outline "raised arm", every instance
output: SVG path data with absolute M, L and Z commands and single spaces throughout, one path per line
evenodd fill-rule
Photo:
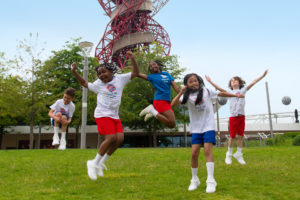
M 171 84 L 174 90 L 178 93 L 180 92 L 180 90 L 178 86 L 176 85 L 175 81 L 172 81 Z
M 182 86 L 181 90 L 178 92 L 178 93 L 173 99 L 171 103 L 171 106 L 174 107 L 180 104 L 180 100 L 179 102 L 180 97 L 184 94 L 186 90 L 186 86 Z
M 243 98 L 246 97 L 242 94 L 234 94 L 227 92 L 220 92 L 218 95 L 218 96 L 223 97 L 234 97 Z
M 148 75 L 144 74 L 139 73 L 138 76 L 140 78 L 145 79 L 143 80 L 148 80 L 147 76 Z
M 78 73 L 76 70 L 77 68 L 77 66 L 75 62 L 73 62 L 71 66 L 71 70 L 74 75 L 79 83 L 83 86 L 83 87 L 88 88 L 88 82 L 83 79 Z
M 248 90 L 251 89 L 252 85 L 253 86 L 259 81 L 263 78 L 265 77 L 268 72 L 268 70 L 265 70 L 265 71 L 262 76 L 261 76 L 254 80 L 248 85 L 246 89 Z
M 132 52 L 131 51 L 127 51 L 126 53 L 129 59 L 131 59 L 131 61 L 133 65 L 133 70 L 131 74 L 131 79 L 132 79 L 138 76 L 139 72 L 139 69 L 135 58 Z
M 213 86 L 218 90 L 222 92 L 226 92 L 226 90 L 220 87 L 213 82 L 211 80 L 209 76 L 205 75 L 206 80 Z

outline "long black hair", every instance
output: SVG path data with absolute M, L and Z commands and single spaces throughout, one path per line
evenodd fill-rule
M 103 67 L 109 70 L 110 71 L 112 71 L 114 73 L 118 72 L 119 68 L 118 67 L 115 63 L 111 62 L 113 63 L 108 63 L 106 62 L 101 64 L 95 68 L 95 69 L 98 74 L 98 69 L 102 67 Z
M 191 88 L 187 87 L 187 89 L 183 96 L 183 100 L 182 100 L 181 104 L 185 104 L 186 103 L 188 99 L 190 94 L 198 91 L 198 93 L 195 103 L 195 105 L 200 104 L 201 100 L 202 102 L 203 95 L 203 91 L 204 83 L 202 78 L 198 75 L 194 73 L 189 73 L 191 74 L 187 74 L 184 78 L 184 85 L 187 86 L 188 79 L 193 76 L 195 76 L 197 79 L 199 83 L 199 88 L 196 90 L 192 90 Z

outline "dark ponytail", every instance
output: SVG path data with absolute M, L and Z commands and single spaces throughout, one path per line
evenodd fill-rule
M 197 90 L 193 90 L 188 87 L 187 88 L 187 89 L 183 96 L 183 100 L 182 100 L 181 104 L 185 104 L 186 103 L 188 99 L 190 94 L 198 91 L 198 93 L 195 103 L 195 105 L 200 104 L 202 100 L 203 96 L 203 89 L 204 83 L 202 78 L 198 75 L 194 73 L 189 73 L 191 74 L 187 74 L 184 78 L 184 85 L 187 86 L 188 79 L 192 76 L 195 76 L 197 79 L 199 83 L 199 88 Z

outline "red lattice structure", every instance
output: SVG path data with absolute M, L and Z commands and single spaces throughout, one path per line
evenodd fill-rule
M 126 59 L 126 51 L 130 50 L 133 51 L 138 47 L 147 47 L 154 41 L 158 42 L 158 44 L 162 46 L 164 50 L 163 54 L 167 56 L 170 52 L 171 44 L 168 34 L 161 25 L 154 20 L 153 17 L 169 0 L 98 0 L 98 1 L 104 10 L 106 14 L 111 19 L 107 26 L 103 36 L 96 48 L 95 55 L 99 62 L 115 62 L 120 68 L 124 67 Z

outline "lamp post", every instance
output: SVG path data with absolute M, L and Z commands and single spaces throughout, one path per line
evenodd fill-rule
M 85 149 L 86 147 L 86 130 L 87 112 L 87 88 L 83 87 L 82 96 L 82 116 L 81 135 L 81 140 L 80 147 L 81 149 Z M 79 45 L 84 55 L 84 64 L 83 77 L 85 81 L 88 81 L 88 56 L 90 53 L 92 49 L 93 45 L 93 43 L 85 41 L 84 42 L 80 42 Z
M 267 102 L 268 106 L 268 110 L 269 122 L 270 130 L 271 138 L 273 138 L 273 127 L 272 122 L 271 109 L 270 102 L 269 93 L 268 86 L 268 82 L 265 82 L 266 88 Z

